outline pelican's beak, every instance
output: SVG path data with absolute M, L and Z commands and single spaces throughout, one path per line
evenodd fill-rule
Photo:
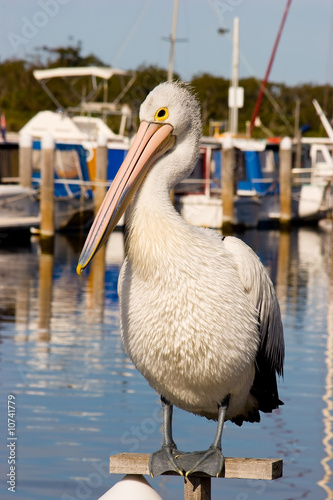
M 132 199 L 136 191 L 146 175 L 149 169 L 155 161 L 173 147 L 176 137 L 172 135 L 173 127 L 169 124 L 142 121 L 133 143 L 115 177 L 105 197 L 87 237 L 85 244 L 81 253 L 77 269 L 79 275 L 92 259 L 95 254 L 107 239 L 116 226 Z

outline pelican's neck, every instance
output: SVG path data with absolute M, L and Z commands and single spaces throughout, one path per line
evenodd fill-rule
M 153 272 L 172 265 L 176 253 L 185 253 L 189 243 L 186 235 L 193 232 L 194 228 L 187 223 L 175 209 L 170 200 L 170 190 L 174 183 L 170 181 L 173 172 L 177 172 L 178 157 L 174 155 L 166 155 L 156 163 L 148 174 L 142 185 L 136 194 L 129 211 L 127 219 L 127 225 L 129 232 L 127 257 L 139 272 L 150 276 Z M 189 156 L 188 163 L 196 161 L 196 155 Z M 175 163 L 170 163 L 173 158 Z

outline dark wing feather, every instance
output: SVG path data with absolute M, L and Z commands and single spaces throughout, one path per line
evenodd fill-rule
M 258 257 L 247 245 L 237 238 L 227 237 L 223 242 L 227 249 L 232 255 L 244 288 L 258 311 L 258 325 L 260 336 L 260 343 L 257 354 L 255 376 L 251 392 L 258 402 L 258 409 L 264 412 L 270 412 L 282 404 L 279 398 L 277 386 L 276 375 L 283 375 L 284 351 L 284 340 L 280 309 L 272 282 L 265 268 Z M 260 421 L 259 412 L 254 409 L 253 414 L 249 415 L 248 421 Z
M 257 306 L 259 313 L 260 344 L 256 359 L 256 368 L 255 377 L 251 393 L 257 398 L 260 410 L 264 412 L 270 412 L 282 404 L 279 398 L 276 379 L 276 374 L 283 375 L 284 348 L 283 329 L 279 306 L 271 280 L 265 285 L 262 297 Z

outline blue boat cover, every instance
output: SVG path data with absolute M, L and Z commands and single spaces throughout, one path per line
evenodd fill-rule
M 90 181 L 89 176 L 86 158 L 86 151 L 82 145 L 56 143 L 55 149 L 61 151 L 72 151 L 77 154 L 80 168 L 80 175 L 76 172 L 74 168 L 70 170 L 70 174 L 66 177 L 66 173 L 61 173 L 58 169 L 54 173 L 54 179 L 59 180 L 66 179 L 66 184 L 59 183 L 55 183 L 55 198 L 62 198 L 67 197 L 76 198 L 80 198 L 84 192 L 85 199 L 86 198 L 92 199 L 92 190 L 73 183 L 67 182 L 71 180 L 76 181 L 84 180 L 82 181 Z M 41 174 L 40 170 L 34 170 L 32 176 L 33 186 L 38 187 L 40 183 Z M 41 141 L 33 141 L 33 150 L 41 150 Z
M 238 182 L 238 189 L 247 190 L 255 190 L 259 194 L 265 194 L 271 187 L 273 183 L 260 182 L 256 182 L 256 181 L 264 178 L 261 165 L 259 153 L 256 151 L 245 151 L 245 162 L 246 168 L 247 180 Z
M 127 153 L 127 150 L 123 149 L 108 149 L 108 166 L 107 177 L 108 181 L 110 181 L 114 179 Z

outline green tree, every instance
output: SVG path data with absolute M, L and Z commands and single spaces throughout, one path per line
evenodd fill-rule
M 33 73 L 34 69 L 95 65 L 104 67 L 105 63 L 93 54 L 84 55 L 82 49 L 81 41 L 61 47 L 40 47 L 28 61 L 17 59 L 4 60 L 0 65 L 0 108 L 6 115 L 8 129 L 17 131 L 33 116 L 39 111 L 47 109 L 55 110 L 55 106 L 34 78 Z M 295 127 L 295 115 L 296 99 L 300 100 L 300 126 L 307 124 L 312 128 L 306 135 L 326 135 L 312 104 L 312 99 L 317 98 L 330 120 L 333 112 L 333 89 L 331 85 L 320 86 L 309 83 L 292 87 L 282 83 L 268 82 L 267 89 L 269 95 L 265 94 L 260 107 L 259 116 L 264 127 L 260 128 L 256 127 L 253 132 L 253 137 L 265 137 L 268 128 L 276 136 L 292 135 Z M 227 121 L 229 116 L 228 97 L 229 79 L 204 73 L 194 76 L 191 83 L 201 103 L 204 134 L 208 134 L 210 121 Z M 120 101 L 130 106 L 134 114 L 133 129 L 137 127 L 138 122 L 137 118 L 139 107 L 150 91 L 158 84 L 167 79 L 167 70 L 154 65 L 141 65 L 135 70 L 136 79 L 133 85 Z M 60 79 L 50 80 L 48 86 L 64 107 L 77 105 L 80 99 L 89 93 L 92 88 L 92 80 L 88 77 L 80 79 L 76 87 L 76 95 L 71 93 L 68 86 Z M 245 98 L 243 108 L 239 109 L 239 133 L 245 133 L 247 124 L 251 119 L 260 88 L 260 83 L 254 78 L 240 79 L 239 85 L 244 87 Z M 111 103 L 129 81 L 124 78 L 111 78 L 108 84 L 107 98 Z M 116 132 L 118 125 L 117 118 L 109 117 L 108 123 Z M 96 98 L 97 101 L 103 100 L 104 96 L 102 91 Z M 175 79 L 179 79 L 179 75 L 175 75 Z

